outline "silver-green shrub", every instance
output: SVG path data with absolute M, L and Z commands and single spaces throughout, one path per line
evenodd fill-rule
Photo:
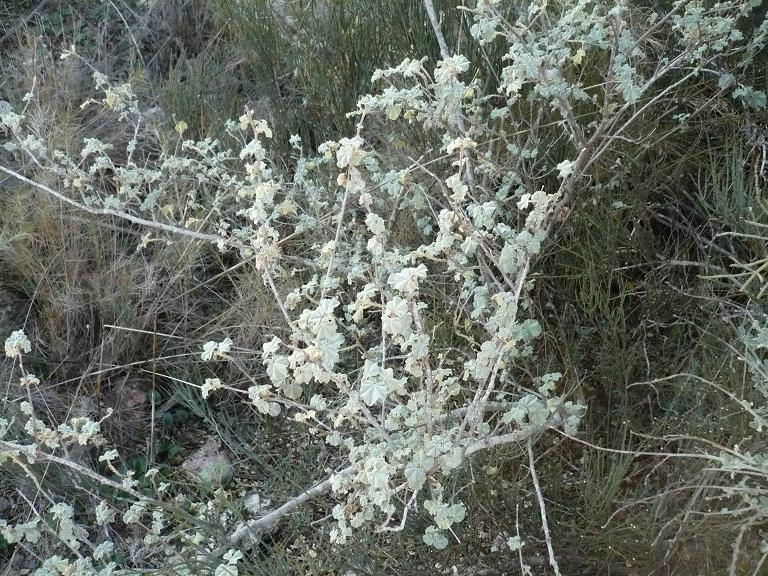
M 100 526 L 116 522 L 141 526 L 144 547 L 160 545 L 169 562 L 206 553 L 221 557 L 216 575 L 237 574 L 238 546 L 273 528 L 280 517 L 313 496 L 334 492 L 332 542 L 342 544 L 358 529 L 400 531 L 417 505 L 433 518 L 422 539 L 437 549 L 448 545 L 452 527 L 470 513 L 447 481 L 477 452 L 510 443 L 528 444 L 550 427 L 575 435 L 586 407 L 570 400 L 560 374 L 519 370 L 520 359 L 532 358 L 541 328 L 529 307 L 538 254 L 582 200 L 622 185 L 622 163 L 715 106 L 764 108 L 765 95 L 744 83 L 746 60 L 765 45 L 765 22 L 746 37 L 739 28 L 760 2 L 732 1 L 713 4 L 682 0 L 659 12 L 630 3 L 587 0 L 507 3 L 496 0 L 478 0 L 468 12 L 477 45 L 502 44 L 507 55 L 494 83 L 483 77 L 479 64 L 449 50 L 434 19 L 443 55 L 435 62 L 419 55 L 373 74 L 373 91 L 358 101 L 356 132 L 309 150 L 294 136 L 292 159 L 274 158 L 269 151 L 272 129 L 249 110 L 226 126 L 229 140 L 184 140 L 185 123 L 177 123 L 178 140 L 171 150 L 140 146 L 158 125 L 157 113 L 143 110 L 129 84 L 116 84 L 96 71 L 93 76 L 102 96 L 82 104 L 107 108 L 135 134 L 121 150 L 87 137 L 78 156 L 54 150 L 27 129 L 24 103 L 0 115 L 0 126 L 10 137 L 4 148 L 29 160 L 49 178 L 31 184 L 93 213 L 119 216 L 147 229 L 139 250 L 168 233 L 209 242 L 248 261 L 260 271 L 285 321 L 262 346 L 263 371 L 245 391 L 214 377 L 199 384 L 203 395 L 238 395 L 264 417 L 289 418 L 305 425 L 308 435 L 322 437 L 341 463 L 333 474 L 269 514 L 240 524 L 223 514 L 218 520 L 229 533 L 228 543 L 201 530 L 218 510 L 216 500 L 193 502 L 165 498 L 166 485 L 158 484 L 153 499 L 136 490 L 137 480 L 111 466 L 116 452 L 104 447 L 100 460 L 110 468 L 109 476 L 67 459 L 67 447 L 97 440 L 100 422 L 82 418 L 54 428 L 37 416 L 34 398 L 37 379 L 22 368 L 29 342 L 16 331 L 6 343 L 6 354 L 19 362 L 21 383 L 30 393 L 13 421 L 3 420 L 2 458 L 35 478 L 30 466 L 38 461 L 69 468 L 129 497 L 104 501 L 92 512 Z M 78 524 L 71 505 L 42 501 L 28 523 L 1 526 L 5 539 L 33 547 L 43 538 L 53 535 L 58 554 L 45 561 L 37 574 L 110 574 L 116 570 L 110 541 Z M 204 345 L 202 360 L 229 360 L 234 342 L 229 339 Z M 393 226 L 406 211 L 417 229 L 404 242 Z M 684 104 L 692 86 L 712 98 L 694 109 Z M 406 136 L 415 129 L 435 145 L 416 149 Z M 63 58 L 80 58 L 72 49 Z

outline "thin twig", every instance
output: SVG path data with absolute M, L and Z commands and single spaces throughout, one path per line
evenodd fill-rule
M 138 57 L 142 64 L 145 69 L 147 66 L 137 41 L 127 21 L 121 12 L 112 0 L 109 0 L 109 3 L 116 12 L 123 23 L 130 38 L 136 51 Z
M 161 230 L 175 234 L 212 242 L 219 242 L 223 240 L 221 236 L 203 233 L 145 219 L 123 212 L 115 210 L 102 208 L 94 208 L 78 202 L 53 189 L 46 185 L 30 179 L 12 170 L 0 165 L 0 171 L 5 173 L 19 180 L 51 195 L 63 202 L 89 213 L 96 215 L 114 216 L 140 225 Z
M 269 269 L 268 263 L 264 270 L 264 277 L 273 295 L 278 306 L 292 331 L 296 332 L 296 329 L 277 289 Z
M 324 299 L 327 288 L 335 261 L 335 257 L 341 237 L 342 227 L 348 203 L 350 193 L 349 190 L 349 186 L 346 186 L 338 218 L 337 226 L 334 238 L 334 245 L 329 260 L 326 272 L 322 286 L 320 300 Z
M 590 448 L 609 453 L 620 454 L 634 456 L 651 456 L 669 458 L 692 459 L 698 459 L 709 460 L 721 464 L 723 460 L 720 457 L 705 453 L 698 454 L 682 452 L 683 453 L 663 452 L 658 452 L 639 450 L 628 450 L 604 447 L 599 445 L 594 444 L 553 427 L 551 429 L 567 438 Z
M 450 53 L 444 36 L 442 32 L 440 20 L 438 18 L 432 0 L 422 0 L 440 49 L 441 57 L 444 61 L 450 57 Z M 474 167 L 474 159 L 471 152 L 467 151 L 466 155 L 467 161 L 467 170 L 466 174 L 470 189 L 474 192 L 476 181 Z M 460 114 L 456 122 L 461 135 L 466 135 L 467 131 L 464 124 L 463 118 Z
M 728 576 L 737 576 L 738 562 L 740 554 L 742 542 L 745 534 L 753 525 L 757 523 L 759 516 L 754 516 L 742 525 L 733 544 L 733 551 L 730 566 L 729 564 Z
M 545 504 L 537 475 L 535 469 L 535 460 L 530 439 L 527 443 L 527 449 L 529 457 L 529 467 L 532 479 L 539 504 L 541 520 L 547 547 L 550 565 L 553 569 L 556 576 L 561 576 L 559 566 L 555 557 L 548 525 Z
M 124 492 L 139 500 L 155 503 L 154 499 L 150 498 L 131 488 L 105 477 L 90 469 L 69 460 L 39 450 L 35 447 L 35 452 L 29 452 L 29 446 L 6 441 L 0 439 L 0 449 L 11 453 L 16 452 L 22 453 L 27 458 L 31 457 L 36 461 L 56 463 L 71 469 L 102 484 Z

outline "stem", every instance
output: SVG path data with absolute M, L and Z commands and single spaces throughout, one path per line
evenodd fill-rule
M 427 13 L 439 46 L 442 58 L 445 59 L 450 56 L 446 42 L 441 30 L 441 25 L 436 13 L 432 0 L 422 0 Z
M 203 233 L 153 221 L 142 218 L 120 211 L 109 209 L 91 207 L 71 199 L 46 185 L 30 179 L 12 170 L 0 165 L 0 171 L 6 174 L 47 193 L 68 204 L 86 212 L 96 215 L 104 215 L 117 217 L 140 225 L 161 230 L 175 234 L 212 242 L 219 242 L 223 240 L 221 236 Z
M 294 333 L 297 331 L 291 319 L 276 287 L 269 269 L 268 263 L 264 270 L 264 276 L 276 302 L 278 305 L 288 325 Z
M 36 448 L 32 458 L 37 461 L 42 461 L 54 463 L 67 467 L 77 472 L 82 475 L 90 478 L 101 484 L 109 486 L 115 489 L 126 493 L 132 496 L 138 500 L 143 500 L 152 503 L 158 503 L 157 501 L 144 495 L 137 491 L 103 476 L 83 466 L 69 460 L 41 451 Z M 0 450 L 13 452 L 17 451 L 29 457 L 28 446 L 2 440 L 0 443 Z
M 441 29 L 441 24 L 437 16 L 432 0 L 422 0 L 440 49 L 441 57 L 444 60 L 450 58 L 450 53 L 444 36 Z M 474 193 L 476 182 L 474 168 L 474 160 L 471 153 L 467 151 L 467 171 L 466 176 L 471 189 Z M 457 124 L 460 133 L 464 135 L 467 133 L 462 116 L 460 114 Z
M 300 505 L 315 497 L 320 496 L 330 491 L 332 486 L 332 479 L 330 477 L 313 486 L 285 503 L 275 510 L 260 518 L 249 521 L 244 526 L 240 527 L 231 534 L 230 541 L 236 545 L 249 535 L 257 537 L 264 533 L 268 533 L 282 517 L 292 511 Z M 354 467 L 350 466 L 342 470 L 339 474 L 348 474 L 354 471 Z
M 349 196 L 349 187 L 346 186 L 341 206 L 336 230 L 334 240 L 334 244 L 332 252 L 330 256 L 328 265 L 322 287 L 321 292 L 320 301 L 324 299 L 330 277 L 332 272 L 336 254 L 341 236 L 341 231 L 344 218 L 347 207 Z
M 271 531 L 282 517 L 291 512 L 301 505 L 313 498 L 321 496 L 331 491 L 332 485 L 332 477 L 328 477 L 291 499 L 275 510 L 264 516 L 250 521 L 235 530 L 230 536 L 230 543 L 237 545 L 248 536 L 258 537 Z M 555 415 L 548 423 L 541 427 L 532 426 L 510 433 L 483 439 L 468 446 L 465 453 L 467 456 L 483 450 L 510 443 L 530 442 L 531 437 L 548 427 L 554 427 L 560 423 L 559 415 Z M 355 466 L 348 466 L 336 474 L 341 475 L 351 475 L 355 470 Z
M 554 570 L 555 576 L 561 576 L 559 566 L 555 557 L 550 534 L 548 524 L 544 499 L 542 493 L 537 475 L 535 469 L 535 460 L 530 439 L 527 443 L 527 449 L 529 457 L 529 466 L 531 475 L 539 504 L 541 520 L 548 552 L 550 564 Z

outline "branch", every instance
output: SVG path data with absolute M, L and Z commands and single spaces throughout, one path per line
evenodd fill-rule
M 441 30 L 441 25 L 437 16 L 432 0 L 422 0 L 438 42 L 442 58 L 445 59 L 449 58 L 450 54 L 444 37 Z
M 349 196 L 349 186 L 346 186 L 341 206 L 336 230 L 334 238 L 334 246 L 330 256 L 325 276 L 322 284 L 320 300 L 324 299 L 326 291 L 333 268 L 335 257 L 340 241 L 343 222 L 347 208 Z
M 293 323 L 280 295 L 277 289 L 269 269 L 269 264 L 267 263 L 264 268 L 264 277 L 274 297 L 276 302 L 293 333 L 296 333 L 296 328 Z
M 139 500 L 154 503 L 159 502 L 142 494 L 136 490 L 114 481 L 86 467 L 66 459 L 47 453 L 36 448 L 32 456 L 36 462 L 49 462 L 58 464 L 71 469 L 82 475 L 92 479 L 99 483 L 124 492 Z M 0 440 L 0 451 L 19 452 L 28 458 L 30 454 L 27 446 L 3 440 Z
M 333 478 L 329 477 L 291 499 L 275 510 L 262 517 L 250 520 L 235 530 L 230 536 L 230 542 L 236 546 L 248 536 L 257 538 L 272 531 L 280 519 L 311 499 L 330 492 Z M 559 425 L 563 420 L 557 412 L 543 427 L 532 426 L 513 432 L 480 440 L 468 446 L 465 453 L 466 456 L 501 445 L 526 441 L 530 442 L 534 435 L 548 428 Z M 355 466 L 348 466 L 337 473 L 343 475 L 352 474 L 355 470 Z
M 450 58 L 450 53 L 444 36 L 441 29 L 441 24 L 437 16 L 432 0 L 422 0 L 440 49 L 441 57 L 444 60 Z M 471 189 L 474 193 L 476 183 L 474 167 L 474 162 L 472 154 L 468 150 L 467 155 L 467 179 Z M 465 135 L 467 132 L 461 115 L 459 115 L 457 125 L 461 134 Z
M 219 242 L 223 239 L 221 236 L 203 233 L 158 222 L 145 219 L 123 212 L 115 210 L 102 208 L 94 208 L 78 202 L 51 188 L 46 185 L 30 179 L 12 170 L 0 165 L 0 171 L 6 174 L 47 193 L 64 202 L 79 209 L 95 215 L 104 215 L 117 217 L 140 225 L 161 230 L 175 234 L 212 242 Z
M 561 416 L 555 415 L 551 420 L 541 427 L 534 426 L 532 425 L 517 431 L 497 436 L 494 436 L 477 441 L 467 447 L 465 455 L 468 456 L 477 452 L 498 446 L 511 443 L 520 443 L 524 441 L 529 441 L 535 435 L 545 429 L 553 427 L 561 422 Z
M 330 477 L 322 481 L 288 501 L 275 510 L 264 516 L 257 519 L 250 520 L 244 525 L 236 529 L 230 536 L 230 540 L 235 546 L 249 535 L 257 537 L 265 533 L 269 533 L 281 518 L 302 504 L 313 498 L 320 496 L 330 491 L 332 486 L 332 479 Z M 354 466 L 349 466 L 341 471 L 339 474 L 351 474 L 354 470 Z
M 541 518 L 550 564 L 556 576 L 561 576 L 559 566 L 555 557 L 549 530 L 544 500 L 535 468 L 535 461 L 530 439 L 527 444 L 527 449 L 529 457 L 529 468 L 539 504 Z

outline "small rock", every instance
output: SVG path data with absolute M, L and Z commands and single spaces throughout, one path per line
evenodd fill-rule
M 207 442 L 182 463 L 181 467 L 186 471 L 200 484 L 215 490 L 225 486 L 232 481 L 234 474 L 234 467 L 227 455 L 221 449 L 221 441 L 216 437 L 211 437 Z

